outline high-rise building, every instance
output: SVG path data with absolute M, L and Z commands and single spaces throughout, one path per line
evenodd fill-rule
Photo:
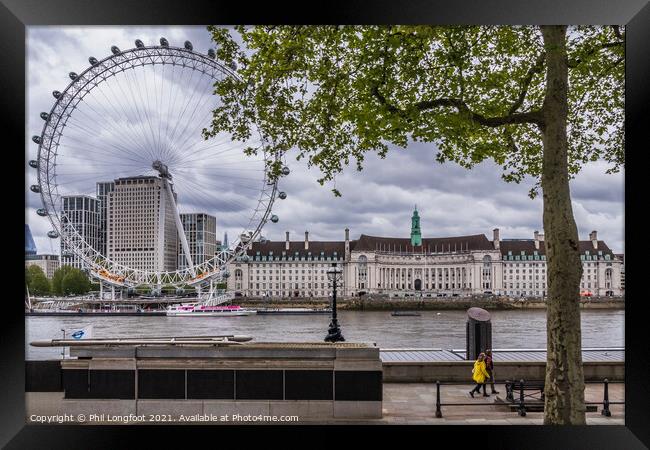
M 186 236 L 191 257 L 193 264 L 200 264 L 214 257 L 217 250 L 216 241 L 216 217 L 204 213 L 189 213 L 180 215 L 181 222 Z M 178 268 L 183 269 L 187 268 L 187 260 L 179 238 L 178 263 Z
M 223 241 L 220 246 L 220 249 L 223 251 L 228 250 L 229 247 L 228 236 L 227 232 L 224 232 L 224 236 Z
M 25 255 L 36 255 L 37 251 L 37 249 L 30 229 L 28 224 L 25 224 Z
M 78 255 L 74 252 L 73 247 L 77 245 L 89 246 L 95 249 L 99 247 L 99 228 L 100 230 L 98 201 L 93 197 L 82 195 L 75 196 L 62 196 L 61 215 L 62 228 L 61 233 L 63 235 L 61 241 L 61 265 L 70 265 L 77 268 L 83 268 L 83 264 Z M 80 243 L 83 240 L 85 244 Z
M 97 182 L 96 186 L 96 190 L 99 212 L 99 239 L 97 251 L 99 251 L 102 255 L 106 255 L 107 224 L 107 195 L 114 190 L 115 185 L 114 181 L 109 181 L 107 182 Z
M 155 271 L 176 271 L 179 241 L 175 221 L 173 204 L 161 178 L 153 176 L 138 176 L 115 179 L 114 189 L 107 194 L 107 257 L 113 261 L 131 268 Z

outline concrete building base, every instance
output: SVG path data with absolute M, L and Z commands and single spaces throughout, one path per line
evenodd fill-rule
M 37 422 L 44 416 L 65 416 L 68 422 L 101 423 L 266 422 L 343 419 L 369 419 L 382 417 L 382 364 L 378 348 L 367 344 L 341 343 L 257 343 L 229 346 L 180 345 L 79 347 L 70 350 L 74 358 L 61 361 L 32 361 L 29 366 L 26 402 L 28 423 Z

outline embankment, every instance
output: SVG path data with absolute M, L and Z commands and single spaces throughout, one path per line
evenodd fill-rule
M 546 309 L 546 302 L 538 298 L 519 298 L 488 296 L 450 297 L 389 297 L 385 295 L 367 295 L 360 297 L 341 298 L 337 299 L 337 308 L 341 310 L 364 310 L 368 311 L 399 310 L 465 310 L 471 307 L 479 307 L 489 310 Z M 330 306 L 329 300 L 324 298 L 312 299 L 298 298 L 294 300 L 290 299 L 266 299 L 251 297 L 237 297 L 233 302 L 243 306 L 261 308 L 284 308 L 288 307 L 315 308 L 325 308 Z M 584 309 L 625 309 L 624 297 L 593 297 L 580 299 L 580 307 Z

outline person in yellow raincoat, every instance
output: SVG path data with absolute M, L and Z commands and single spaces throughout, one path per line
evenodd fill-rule
M 472 370 L 472 378 L 476 383 L 476 385 L 469 393 L 471 397 L 474 397 L 474 393 L 479 393 L 482 386 L 483 389 L 483 397 L 489 397 L 490 395 L 486 393 L 486 388 L 485 381 L 491 377 L 487 371 L 485 360 L 486 356 L 485 353 L 480 353 L 477 360 L 475 361 L 474 366 Z

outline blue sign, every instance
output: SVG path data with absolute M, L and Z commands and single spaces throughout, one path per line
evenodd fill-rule
M 85 334 L 86 333 L 82 330 L 79 330 L 75 332 L 70 335 L 75 339 L 81 339 Z

